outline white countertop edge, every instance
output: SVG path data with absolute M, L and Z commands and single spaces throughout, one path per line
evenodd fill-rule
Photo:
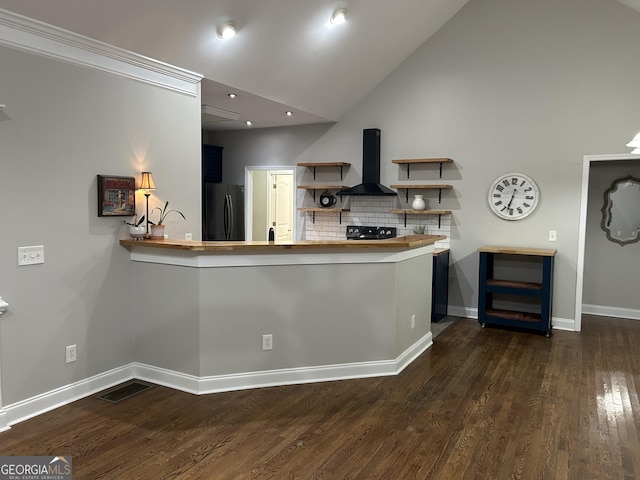
M 137 262 L 171 265 L 198 268 L 210 268 L 256 266 L 300 265 L 343 264 L 368 263 L 395 263 L 412 258 L 433 253 L 435 245 L 427 245 L 411 249 L 374 251 L 370 249 L 359 251 L 342 252 L 328 251 L 297 253 L 299 252 L 275 253 L 260 253 L 198 252 L 178 250 L 163 250 L 162 253 L 146 249 L 131 247 L 131 260 Z

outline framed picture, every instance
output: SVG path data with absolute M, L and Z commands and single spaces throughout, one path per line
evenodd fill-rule
M 135 203 L 135 177 L 97 175 L 98 193 L 98 216 L 132 216 L 136 214 Z

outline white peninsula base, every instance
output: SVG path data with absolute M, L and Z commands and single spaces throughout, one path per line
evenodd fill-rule
M 362 248 L 332 246 L 322 243 L 311 249 L 307 241 L 303 250 L 280 248 L 236 251 L 210 250 L 202 251 L 153 247 L 145 242 L 127 244 L 131 250 L 136 348 L 136 373 L 138 378 L 199 394 L 259 387 L 397 374 L 433 343 L 430 328 L 433 241 L 406 248 L 394 246 L 372 248 L 364 243 Z M 272 335 L 272 350 L 263 350 L 263 335 Z

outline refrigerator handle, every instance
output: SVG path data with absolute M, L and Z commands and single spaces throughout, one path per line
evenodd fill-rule
M 229 229 L 227 235 L 227 240 L 231 240 L 233 235 L 234 227 L 234 212 L 233 199 L 231 195 L 229 195 Z
M 228 230 L 229 216 L 229 204 L 228 206 L 229 199 L 229 195 L 225 194 L 224 207 L 223 215 L 224 237 L 226 239 L 228 239 L 228 234 L 229 228 Z

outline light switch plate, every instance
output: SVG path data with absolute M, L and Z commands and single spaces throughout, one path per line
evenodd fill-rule
M 18 247 L 18 266 L 40 264 L 44 263 L 44 246 L 40 245 L 41 246 L 30 246 Z

